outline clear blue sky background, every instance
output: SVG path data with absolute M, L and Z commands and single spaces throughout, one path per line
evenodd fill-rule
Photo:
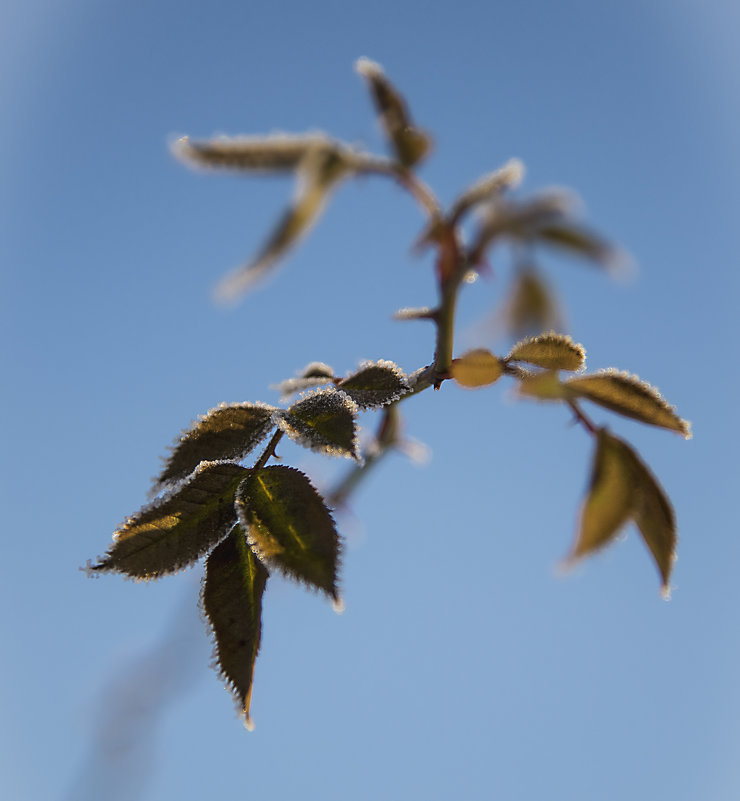
M 723 801 L 740 797 L 740 654 L 737 583 L 737 370 L 740 12 L 730 0 L 660 0 L 316 3 L 7 1 L 0 11 L 0 256 L 3 312 L 3 554 L 1 570 L 0 796 L 10 799 L 364 799 L 508 799 Z M 391 186 L 371 179 L 343 188 L 313 234 L 267 285 L 233 310 L 214 307 L 209 295 L 217 279 L 252 253 L 292 191 L 290 181 L 193 174 L 174 161 L 166 146 L 173 136 L 321 129 L 379 150 L 383 144 L 354 61 L 361 54 L 378 60 L 407 95 L 419 124 L 434 131 L 437 150 L 421 173 L 446 201 L 477 175 L 516 155 L 527 163 L 526 189 L 567 184 L 582 194 L 590 221 L 630 250 L 640 267 L 635 280 L 620 284 L 582 266 L 551 261 L 548 275 L 567 302 L 571 334 L 588 348 L 589 366 L 627 369 L 656 385 L 694 425 L 693 441 L 596 413 L 639 449 L 675 502 L 682 537 L 671 602 L 660 600 L 657 573 L 635 533 L 563 579 L 554 568 L 571 543 L 592 445 L 561 409 L 514 401 L 505 386 L 470 394 L 450 385 L 408 403 L 407 433 L 429 445 L 434 458 L 421 468 L 396 455 L 368 479 L 339 523 L 347 538 L 343 574 L 346 614 L 337 617 L 323 599 L 276 579 L 268 589 L 253 703 L 256 732 L 244 731 L 209 661 L 211 648 L 196 607 L 197 570 L 145 586 L 110 577 L 89 581 L 78 567 L 106 550 L 116 524 L 141 505 L 168 443 L 192 418 L 221 401 L 278 400 L 269 386 L 317 358 L 345 372 L 363 358 L 391 358 L 410 371 L 431 360 L 431 328 L 389 320 L 395 308 L 434 302 L 430 262 L 408 256 L 421 219 L 416 208 Z M 458 352 L 475 344 L 506 349 L 476 325 L 496 303 L 508 278 L 503 261 L 493 281 L 479 281 L 462 298 Z M 286 446 L 282 453 L 326 486 L 340 467 Z

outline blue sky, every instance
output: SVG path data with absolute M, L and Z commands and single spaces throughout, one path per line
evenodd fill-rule
M 398 3 L 135 3 L 5 3 L 0 13 L 0 247 L 6 379 L 3 490 L 6 515 L 0 624 L 6 646 L 0 688 L 0 785 L 3 797 L 19 799 L 345 798 L 466 799 L 735 799 L 740 791 L 740 657 L 734 584 L 740 548 L 733 499 L 737 492 L 737 211 L 740 201 L 738 8 L 720 0 Z M 143 586 L 108 576 L 91 581 L 77 568 L 107 549 L 114 528 L 141 505 L 167 445 L 195 416 L 222 401 L 278 400 L 270 386 L 316 359 L 347 372 L 362 359 L 388 358 L 411 371 L 431 360 L 431 328 L 390 321 L 393 310 L 435 301 L 430 260 L 408 255 L 422 217 L 396 188 L 371 178 L 342 187 L 308 240 L 265 285 L 232 310 L 213 305 L 210 291 L 221 276 L 252 254 L 293 190 L 288 180 L 197 174 L 184 169 L 167 151 L 173 137 L 318 129 L 377 150 L 384 146 L 354 61 L 363 54 L 380 62 L 405 93 L 420 125 L 434 132 L 436 151 L 420 173 L 446 202 L 475 177 L 516 155 L 528 165 L 524 190 L 563 184 L 579 192 L 589 221 L 628 249 L 640 267 L 632 281 L 615 282 L 579 264 L 550 260 L 546 272 L 567 306 L 570 332 L 588 350 L 589 368 L 624 368 L 655 384 L 695 427 L 692 441 L 595 413 L 642 453 L 674 501 L 681 534 L 671 602 L 660 600 L 658 576 L 635 532 L 563 578 L 555 568 L 571 544 L 592 445 L 562 410 L 514 400 L 505 385 L 470 393 L 449 385 L 407 403 L 406 432 L 429 446 L 433 458 L 422 467 L 394 455 L 368 479 L 338 522 L 346 540 L 342 581 L 346 612 L 338 617 L 324 600 L 278 579 L 269 585 L 252 708 L 257 731 L 246 733 L 209 662 L 211 647 L 197 609 L 197 570 Z M 478 345 L 506 351 L 481 325 L 508 285 L 506 260 L 495 260 L 494 278 L 466 288 L 460 307 L 457 352 Z M 285 445 L 283 456 L 327 487 L 344 467 Z

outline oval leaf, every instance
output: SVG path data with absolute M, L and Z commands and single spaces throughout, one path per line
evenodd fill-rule
M 486 349 L 475 349 L 465 353 L 462 357 L 452 360 L 450 372 L 455 381 L 462 387 L 471 388 L 476 388 L 492 384 L 500 378 L 504 370 L 501 360 Z
M 568 392 L 574 397 L 587 399 L 615 412 L 642 422 L 678 432 L 688 439 L 691 435 L 690 424 L 676 415 L 674 407 L 668 404 L 656 389 L 632 375 L 614 370 L 606 370 L 598 373 L 569 379 L 565 384 Z
M 597 435 L 597 445 L 594 457 L 588 494 L 582 510 L 578 535 L 570 558 L 576 559 L 601 548 L 611 541 L 631 517 L 636 500 L 636 482 L 631 458 L 625 451 L 624 444 L 601 428 Z
M 551 401 L 563 400 L 566 397 L 564 385 L 561 383 L 557 372 L 553 371 L 545 371 L 547 372 L 531 373 L 523 376 L 519 378 L 519 382 L 518 391 L 521 396 L 531 397 L 538 400 Z
M 268 576 L 268 571 L 247 545 L 244 530 L 236 525 L 230 533 L 211 553 L 206 561 L 201 599 L 204 612 L 212 628 L 215 641 L 215 653 L 219 671 L 235 695 L 248 728 L 253 728 L 250 713 L 250 706 L 255 661 L 260 647 L 261 629 L 262 597 Z
M 339 540 L 333 519 L 323 500 L 305 475 L 296 469 L 280 465 L 274 465 L 258 470 L 238 488 L 235 503 L 241 525 L 245 528 L 249 543 L 257 555 L 270 566 L 275 566 L 288 576 L 307 583 L 327 593 L 334 601 L 338 602 L 337 576 L 339 553 Z
M 271 388 L 279 391 L 282 399 L 286 399 L 295 393 L 323 385 L 333 383 L 334 377 L 334 372 L 332 368 L 326 364 L 321 362 L 310 362 L 298 376 L 281 382 Z
M 248 473 L 246 469 L 230 462 L 203 462 L 188 480 L 170 493 L 143 508 L 114 533 L 114 544 L 102 560 L 88 569 L 92 572 L 119 572 L 138 579 L 150 579 L 174 572 L 193 563 L 220 541 L 236 522 L 236 513 L 233 501 L 237 487 Z
M 574 343 L 570 336 L 548 333 L 524 340 L 515 345 L 510 354 L 506 357 L 506 361 L 522 361 L 548 369 L 576 371 L 582 368 L 585 362 L 585 351 L 582 345 Z
M 563 316 L 556 297 L 540 275 L 533 269 L 529 268 L 519 271 L 502 313 L 504 326 L 512 336 L 519 337 L 529 334 L 533 334 L 549 329 L 563 328 Z
M 299 444 L 321 453 L 359 459 L 356 415 L 358 410 L 356 404 L 347 394 L 332 387 L 315 391 L 294 404 L 286 411 L 279 411 L 275 416 L 276 424 Z
M 276 408 L 257 403 L 241 403 L 237 404 L 222 404 L 206 413 L 189 429 L 184 432 L 166 462 L 164 469 L 155 481 L 154 489 L 158 492 L 167 485 L 178 481 L 189 475 L 203 461 L 231 460 L 238 461 L 244 458 L 269 432 L 275 425 L 272 418 Z
M 376 362 L 366 362 L 361 365 L 359 370 L 343 379 L 337 386 L 341 390 L 349 395 L 359 408 L 364 409 L 384 406 L 397 400 L 409 390 L 406 374 L 394 363 L 386 360 L 380 360 Z
M 392 145 L 399 163 L 407 167 L 413 166 L 427 154 L 431 147 L 431 141 L 428 136 L 413 126 L 405 101 L 388 79 L 380 65 L 366 58 L 361 58 L 356 63 L 356 69 L 368 82 L 373 99 L 381 120 L 382 125 Z

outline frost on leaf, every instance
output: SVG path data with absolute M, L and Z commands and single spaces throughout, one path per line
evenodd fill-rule
M 570 336 L 548 333 L 524 340 L 515 345 L 510 354 L 506 357 L 506 361 L 523 361 L 546 369 L 575 371 L 583 368 L 585 361 L 585 351 L 582 345 L 574 343 Z
M 380 118 L 384 130 L 391 143 L 398 161 L 405 167 L 412 167 L 426 155 L 432 146 L 428 135 L 413 126 L 405 101 L 388 79 L 380 65 L 366 58 L 361 58 L 356 63 L 356 71 L 368 81 L 371 94 Z
M 453 204 L 449 214 L 450 221 L 455 223 L 468 211 L 483 202 L 487 201 L 508 189 L 516 188 L 521 182 L 524 176 L 524 165 L 519 159 L 511 159 L 498 169 L 481 177 L 464 191 Z
M 333 383 L 334 375 L 333 369 L 328 365 L 322 362 L 310 362 L 300 374 L 293 378 L 284 380 L 278 384 L 270 387 L 280 392 L 281 399 L 286 399 L 295 393 L 323 385 Z
M 224 279 L 217 288 L 216 294 L 219 299 L 226 301 L 230 300 L 247 290 L 276 264 L 279 259 L 305 235 L 320 215 L 327 197 L 334 185 L 352 169 L 352 157 L 343 149 L 328 140 L 308 150 L 298 166 L 299 179 L 298 189 L 292 206 L 285 212 L 265 244 L 253 260 Z
M 277 133 L 266 136 L 217 137 L 207 141 L 191 141 L 189 137 L 183 137 L 175 142 L 172 149 L 175 155 L 187 164 L 194 166 L 219 167 L 250 171 L 294 171 L 310 151 L 330 145 L 331 141 L 326 135 L 319 133 L 309 133 L 301 135 L 289 135 Z
M 348 394 L 360 409 L 364 409 L 384 406 L 397 400 L 409 390 L 406 374 L 395 363 L 385 360 L 380 360 L 376 362 L 364 362 L 355 373 L 351 374 L 338 383 L 338 388 Z
M 149 579 L 172 573 L 193 563 L 219 542 L 236 522 L 236 514 L 233 500 L 236 489 L 249 471 L 231 462 L 203 462 L 190 477 L 171 492 L 142 509 L 114 533 L 114 544 L 99 563 L 90 567 L 90 571 L 117 572 L 139 579 Z
M 450 372 L 455 381 L 460 385 L 467 388 L 476 388 L 492 384 L 500 378 L 504 371 L 502 363 L 496 356 L 486 349 L 481 348 L 469 351 L 459 358 L 452 360 Z
M 601 428 L 597 435 L 597 445 L 588 494 L 582 512 L 578 535 L 570 558 L 574 560 L 593 552 L 611 541 L 626 523 L 632 521 L 636 524 L 659 570 L 664 592 L 668 589 L 677 540 L 675 517 L 671 504 L 658 482 L 636 452 L 628 444 Z
M 356 417 L 358 408 L 354 401 L 346 394 L 333 388 L 318 389 L 292 405 L 287 410 L 277 412 L 274 419 L 279 427 L 299 444 L 321 453 L 359 459 L 357 439 L 357 426 Z
M 254 551 L 267 565 L 276 567 L 289 576 L 324 591 L 335 601 L 339 600 L 337 581 L 339 553 L 339 538 L 331 515 L 322 498 L 302 472 L 288 466 L 274 465 L 258 470 L 238 488 L 236 499 L 239 521 L 247 533 L 248 542 Z
M 269 573 L 247 544 L 244 531 L 238 524 L 225 539 L 214 549 L 206 560 L 201 599 L 203 609 L 213 631 L 217 664 L 220 672 L 235 695 L 247 726 L 251 729 L 250 706 L 255 661 L 260 647 L 261 631 L 262 597 Z
M 614 370 L 607 370 L 570 379 L 564 384 L 570 396 L 589 400 L 615 412 L 642 422 L 678 432 L 688 439 L 691 435 L 690 424 L 676 414 L 674 407 L 670 406 L 655 388 L 635 376 Z
M 263 404 L 240 403 L 236 404 L 222 404 L 206 413 L 189 429 L 182 434 L 178 443 L 174 446 L 162 472 L 156 479 L 154 488 L 157 492 L 166 486 L 187 477 L 202 461 L 231 460 L 239 461 L 244 458 L 267 434 L 274 426 L 272 419 L 275 408 Z

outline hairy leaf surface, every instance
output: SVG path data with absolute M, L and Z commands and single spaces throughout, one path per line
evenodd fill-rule
M 587 399 L 622 415 L 650 424 L 678 432 L 686 438 L 691 436 L 690 424 L 676 414 L 674 407 L 670 406 L 655 388 L 632 375 L 614 370 L 606 370 L 598 373 L 571 378 L 565 384 L 567 390 L 572 396 Z
M 486 349 L 481 348 L 469 351 L 459 358 L 452 360 L 450 372 L 455 381 L 461 386 L 468 388 L 476 388 L 489 385 L 495 382 L 503 375 L 504 369 L 500 359 Z
M 389 81 L 380 65 L 366 58 L 361 58 L 356 63 L 356 69 L 368 82 L 373 99 L 381 120 L 382 125 L 392 145 L 399 162 L 406 167 L 412 167 L 426 155 L 431 147 L 431 141 L 427 135 L 413 126 L 405 101 L 402 96 Z
M 348 394 L 360 409 L 382 407 L 399 399 L 409 389 L 406 375 L 395 363 L 385 360 L 380 360 L 376 362 L 364 362 L 359 369 L 339 382 L 338 388 Z
M 159 491 L 165 486 L 178 481 L 189 475 L 202 461 L 241 460 L 260 442 L 275 425 L 272 417 L 277 408 L 259 403 L 239 403 L 235 404 L 223 404 L 207 412 L 189 429 L 184 432 L 166 462 L 164 469 L 155 481 L 155 490 Z
M 557 401 L 564 400 L 566 396 L 565 389 L 556 371 L 547 371 L 545 372 L 531 373 L 519 379 L 519 383 L 518 390 L 520 395 L 546 401 Z
M 454 224 L 468 211 L 481 203 L 487 201 L 508 189 L 516 188 L 521 182 L 524 176 L 524 164 L 518 159 L 511 159 L 498 169 L 481 177 L 465 190 L 453 204 L 448 217 Z
M 339 540 L 333 519 L 323 500 L 305 475 L 297 469 L 280 465 L 272 465 L 254 472 L 252 476 L 239 487 L 236 498 L 236 506 L 241 524 L 246 530 L 249 543 L 257 555 L 270 566 L 275 566 L 287 575 L 316 587 L 338 602 L 337 576 L 339 553 Z
M 99 563 L 90 567 L 91 571 L 118 572 L 140 579 L 150 579 L 174 572 L 193 563 L 220 541 L 236 522 L 234 495 L 239 484 L 248 473 L 246 469 L 230 462 L 203 462 L 188 480 L 180 485 L 171 493 L 143 508 L 114 533 L 114 544 Z
M 357 405 L 347 394 L 333 388 L 318 389 L 290 406 L 288 410 L 276 412 L 275 418 L 277 425 L 299 444 L 321 453 L 359 459 L 357 439 Z
M 322 362 L 310 362 L 298 376 L 281 382 L 271 387 L 280 392 L 281 399 L 287 399 L 293 394 L 327 384 L 333 383 L 334 377 L 334 373 L 333 368 Z
M 582 368 L 585 362 L 585 351 L 582 345 L 574 343 L 570 336 L 548 333 L 519 342 L 507 356 L 506 361 L 522 361 L 548 369 L 576 371 Z
M 213 631 L 218 668 L 236 697 L 248 728 L 252 728 L 250 706 L 255 661 L 260 647 L 262 600 L 269 572 L 248 546 L 243 529 L 237 525 L 231 532 L 207 557 L 201 598 L 203 609 Z

